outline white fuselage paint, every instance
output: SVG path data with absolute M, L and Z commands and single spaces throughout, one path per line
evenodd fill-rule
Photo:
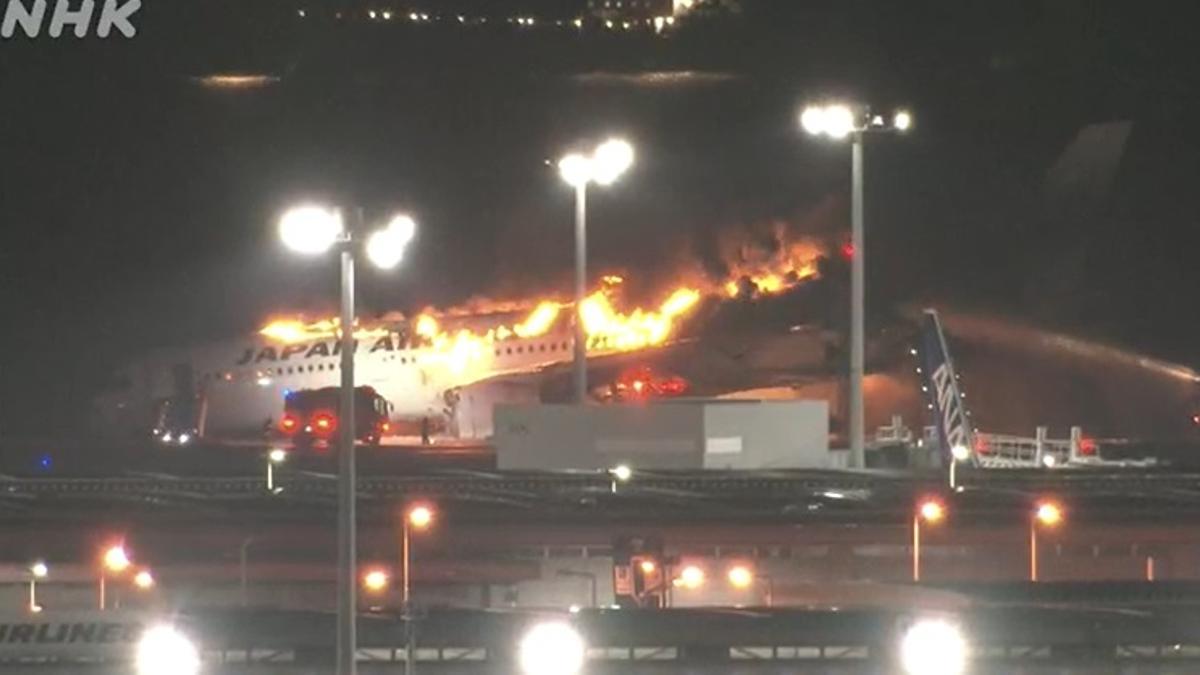
M 175 373 L 180 366 L 190 368 L 197 392 L 203 401 L 204 435 L 211 437 L 259 437 L 279 421 L 286 392 L 340 385 L 340 352 L 337 338 L 327 338 L 287 345 L 258 338 L 251 342 L 212 345 L 190 350 L 161 351 L 128 365 L 119 372 L 124 386 L 101 395 L 95 403 L 99 424 L 119 431 L 150 430 L 158 403 L 176 394 Z M 465 364 L 457 366 L 445 352 L 426 345 L 406 345 L 397 334 L 358 340 L 355 364 L 356 385 L 372 387 L 393 405 L 392 420 L 407 421 L 433 418 L 449 422 L 458 390 L 483 381 L 530 374 L 548 365 L 572 360 L 572 340 L 568 332 L 556 332 L 537 337 L 507 339 L 490 344 L 484 343 Z M 606 352 L 602 347 L 591 354 Z

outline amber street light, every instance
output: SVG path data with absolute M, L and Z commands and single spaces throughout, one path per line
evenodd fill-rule
M 1038 548 L 1038 531 L 1039 527 L 1050 529 L 1058 526 L 1064 521 L 1064 515 L 1062 507 L 1056 501 L 1044 500 L 1037 503 L 1030 519 L 1030 581 L 1035 582 L 1039 581 Z
M 920 502 L 914 514 L 912 522 L 912 578 L 914 582 L 920 581 L 921 573 L 920 563 L 921 529 L 922 522 L 934 525 L 944 520 L 946 513 L 945 507 L 939 500 L 928 498 Z
M 99 577 L 99 610 L 107 610 L 107 578 L 109 574 L 118 575 L 122 573 L 130 567 L 131 561 L 123 544 L 118 544 L 109 547 L 103 552 Z

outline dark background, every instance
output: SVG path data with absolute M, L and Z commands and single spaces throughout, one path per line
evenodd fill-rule
M 682 251 L 704 258 L 720 232 L 779 221 L 829 234 L 847 226 L 848 148 L 803 137 L 795 120 L 802 102 L 835 95 L 916 112 L 917 128 L 904 139 L 871 139 L 867 177 L 870 293 L 875 306 L 921 300 L 995 312 L 1196 365 L 1200 166 L 1193 2 L 1110 3 L 1069 0 L 942 2 L 743 0 L 740 13 L 687 24 L 669 39 L 540 28 L 532 30 L 333 21 L 332 12 L 360 13 L 366 5 L 307 3 L 303 21 L 294 2 L 144 0 L 137 38 L 0 41 L 0 431 L 47 432 L 73 416 L 115 362 L 144 350 L 248 333 L 274 313 L 329 310 L 336 280 L 333 263 L 287 257 L 275 240 L 274 220 L 285 205 L 301 197 L 362 204 L 371 216 L 406 208 L 419 220 L 420 235 L 398 273 L 362 272 L 360 301 L 371 311 L 451 304 L 477 294 L 502 297 L 567 289 L 571 260 L 571 194 L 545 162 L 580 140 L 619 131 L 637 143 L 636 169 L 610 190 L 593 192 L 591 238 L 595 269 L 624 269 L 643 279 L 669 278 Z M 1117 120 L 1133 124 L 1114 176 L 1067 200 L 1046 189 L 1047 171 L 1084 125 Z M 573 17 L 580 2 L 427 2 L 424 11 Z M 220 72 L 268 73 L 280 79 L 268 87 L 226 91 L 203 86 L 194 78 Z M 653 71 L 696 73 L 654 80 L 640 75 Z

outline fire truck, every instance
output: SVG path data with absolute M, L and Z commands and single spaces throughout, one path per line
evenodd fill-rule
M 341 390 L 338 386 L 289 392 L 284 398 L 284 412 L 279 423 L 279 431 L 298 448 L 311 447 L 321 449 L 328 448 L 338 438 L 340 399 Z M 355 388 L 355 399 L 354 403 L 356 440 L 367 445 L 378 446 L 382 438 L 390 433 L 391 427 L 389 420 L 393 406 L 372 387 L 364 386 Z

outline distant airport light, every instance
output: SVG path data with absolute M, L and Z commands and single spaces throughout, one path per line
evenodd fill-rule
M 145 631 L 137 644 L 135 661 L 137 675 L 196 675 L 200 670 L 200 657 L 196 646 L 184 635 L 173 627 L 164 625 L 153 627 Z
M 951 453 L 953 458 L 958 461 L 966 461 L 970 456 L 970 450 L 966 445 L 960 444 L 952 446 Z
M 122 545 L 117 545 L 109 548 L 103 553 L 103 563 L 105 568 L 110 571 L 116 573 L 120 573 L 129 567 L 131 563 L 126 550 Z
M 431 507 L 424 505 L 418 505 L 409 509 L 407 516 L 407 520 L 410 526 L 417 529 L 426 529 L 431 525 L 435 514 Z
M 30 572 L 34 578 L 39 579 L 45 578 L 48 574 L 49 570 L 47 564 L 42 561 L 35 561 L 30 567 Z
M 1052 454 L 1047 454 L 1043 456 L 1042 461 L 1043 465 L 1047 468 L 1053 468 L 1057 465 L 1058 461 L 1056 456 Z
M 727 576 L 730 583 L 735 589 L 744 589 L 748 588 L 753 584 L 755 573 L 748 567 L 744 565 L 738 565 L 729 569 Z
M 280 237 L 286 246 L 295 252 L 307 255 L 321 254 L 329 250 L 343 235 L 343 224 L 341 216 L 338 211 L 315 206 L 304 206 L 292 209 L 286 212 L 280 221 L 279 228 Z
M 892 124 L 895 129 L 899 131 L 906 131 L 910 129 L 913 121 L 911 113 L 905 110 L 902 110 L 895 113 Z
M 178 437 L 178 443 L 181 445 L 185 445 L 189 443 L 192 439 L 192 437 L 189 433 L 183 432 Z
M 900 658 L 903 671 L 909 675 L 959 675 L 965 671 L 968 651 L 966 642 L 960 629 L 947 621 L 938 619 L 934 620 L 926 619 L 914 623 L 903 635 L 900 647 Z
M 701 568 L 695 565 L 688 565 L 681 570 L 679 576 L 675 581 L 675 585 L 692 590 L 700 588 L 704 584 L 705 578 L 705 573 Z
M 944 519 L 946 514 L 944 505 L 936 500 L 930 499 L 922 502 L 919 507 L 918 512 L 921 519 L 929 523 L 937 523 Z
M 156 583 L 155 578 L 149 570 L 141 570 L 133 577 L 133 582 L 136 587 L 142 590 L 148 590 L 154 587 Z
M 584 639 L 576 629 L 566 622 L 553 621 L 536 625 L 527 632 L 520 642 L 518 656 L 521 672 L 525 675 L 575 675 L 582 671 L 586 656 L 586 645 Z
M 268 458 L 272 463 L 279 464 L 283 462 L 287 459 L 287 451 L 281 448 L 273 448 L 268 454 Z
M 1043 526 L 1052 527 L 1059 525 L 1063 519 L 1063 514 L 1061 506 L 1054 502 L 1050 501 L 1043 501 L 1038 504 L 1035 511 L 1035 520 Z
M 610 472 L 614 478 L 622 482 L 626 482 L 630 480 L 632 476 L 632 468 L 628 465 L 622 464 L 613 468 Z
M 369 571 L 363 576 L 363 584 L 366 590 L 376 593 L 383 591 L 388 587 L 390 581 L 390 577 L 386 571 L 382 569 L 377 568 Z
M 640 562 L 640 567 L 641 571 L 645 574 L 653 574 L 657 568 L 657 564 L 653 560 L 645 559 Z

